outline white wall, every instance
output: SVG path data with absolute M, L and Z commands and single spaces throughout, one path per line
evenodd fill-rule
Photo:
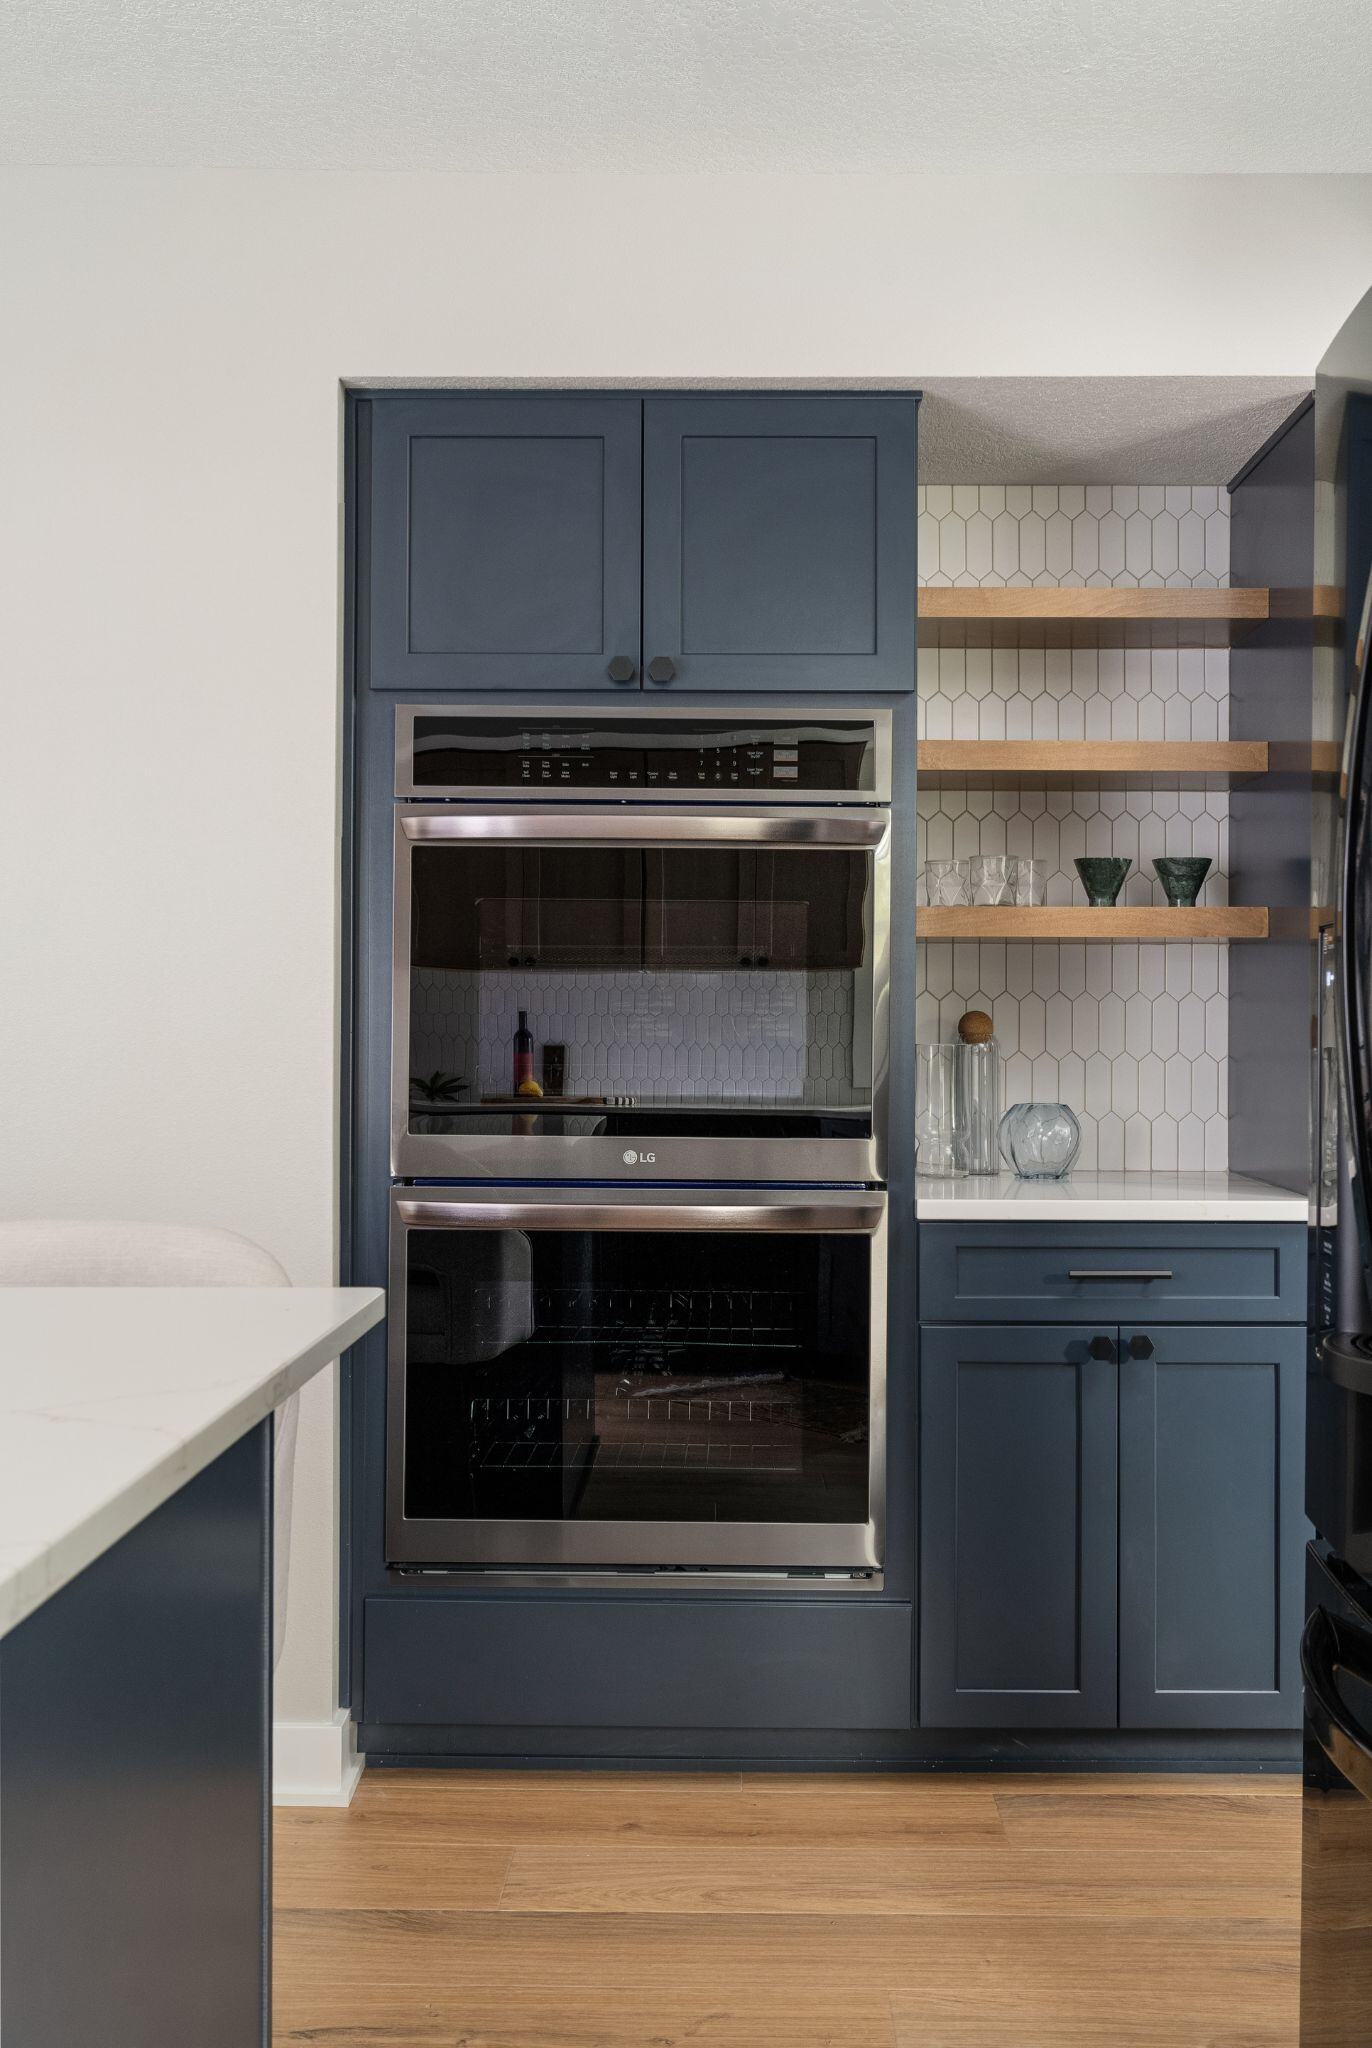
M 54 171 L 9 173 L 0 184 L 4 420 L 0 473 L 5 601 L 0 610 L 0 1213 L 193 1217 L 239 1228 L 276 1251 L 299 1282 L 330 1279 L 335 1257 L 339 432 L 340 378 L 917 378 L 942 374 L 1307 374 L 1372 274 L 1372 179 L 720 179 Z M 287 1719 L 326 1722 L 333 1700 L 333 1390 L 317 1385 L 304 1420 L 289 1637 L 277 1698 Z

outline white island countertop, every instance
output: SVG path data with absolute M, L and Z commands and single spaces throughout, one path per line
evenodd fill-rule
M 0 1289 L 0 1635 L 15 1627 L 382 1318 L 385 1305 L 381 1290 L 365 1288 L 8 1288 Z
M 1126 1171 L 1122 1172 L 1078 1172 L 1061 1181 L 1022 1180 L 1010 1173 L 949 1179 L 919 1177 L 916 1188 L 916 1212 L 922 1221 L 1022 1221 L 1245 1222 L 1262 1223 L 1307 1221 L 1306 1196 L 1242 1175 L 1219 1171 L 1166 1172 Z

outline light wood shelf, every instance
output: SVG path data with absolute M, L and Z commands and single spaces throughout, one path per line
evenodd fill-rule
M 1050 906 L 922 906 L 915 910 L 916 937 L 924 940 L 1152 942 L 1185 942 L 1266 939 L 1270 915 L 1265 907 L 1237 906 L 1178 908 L 1167 906 L 1125 906 L 1121 907 Z
M 921 587 L 918 593 L 920 639 L 928 644 L 961 637 L 971 628 L 1008 628 L 1018 635 L 1031 632 L 1053 638 L 1063 635 L 1075 644 L 1223 644 L 1269 619 L 1269 591 L 1259 587 L 1212 589 L 1183 588 Z
M 932 741 L 917 743 L 918 776 L 924 784 L 971 783 L 981 787 L 1024 781 L 1053 786 L 1085 779 L 1109 787 L 1216 788 L 1269 771 L 1269 744 L 1261 741 L 1211 742 Z

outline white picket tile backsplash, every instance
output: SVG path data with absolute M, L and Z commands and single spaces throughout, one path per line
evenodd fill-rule
M 1228 957 L 1223 946 L 925 943 L 918 948 L 918 1032 L 921 1042 L 954 1039 L 958 1017 L 969 1007 L 990 1012 L 1005 1059 L 1005 1100 L 1062 1100 L 1081 1118 L 1081 1168 L 1200 1169 L 1227 1166 Z M 1229 499 L 1214 486 L 930 486 L 919 489 L 920 583 L 929 585 L 1222 586 L 1229 581 Z M 1214 740 L 1228 738 L 1228 649 L 944 646 L 919 650 L 919 736 L 934 739 Z M 1228 901 L 1228 798 L 1225 792 L 1046 787 L 1026 782 L 1009 788 L 921 787 L 918 800 L 920 861 L 985 853 L 1031 854 L 1047 862 L 1049 903 L 1085 901 L 1072 861 L 1082 855 L 1121 854 L 1134 861 L 1121 902 L 1165 902 L 1150 863 L 1161 854 L 1203 854 L 1214 862 L 1199 901 Z
M 918 490 L 919 582 L 930 586 L 1221 587 L 1229 582 L 1229 495 L 1218 487 L 1130 485 L 930 486 Z
M 842 1106 L 855 1102 L 853 976 L 843 971 L 756 970 L 724 972 L 509 970 L 420 969 L 411 976 L 412 1070 L 423 1077 L 438 1071 L 460 1075 L 473 1095 L 504 1094 L 511 1085 L 513 1039 L 522 1008 L 537 1048 L 548 1042 L 565 1044 L 567 1094 L 650 1093 L 656 1100 L 745 1100 Z

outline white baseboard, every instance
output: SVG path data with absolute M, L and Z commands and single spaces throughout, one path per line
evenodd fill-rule
M 314 1722 L 275 1722 L 273 1732 L 273 1804 L 277 1806 L 349 1806 L 363 1771 L 363 1759 L 357 1754 L 355 1725 L 346 1709 L 338 1709 L 330 1720 Z

